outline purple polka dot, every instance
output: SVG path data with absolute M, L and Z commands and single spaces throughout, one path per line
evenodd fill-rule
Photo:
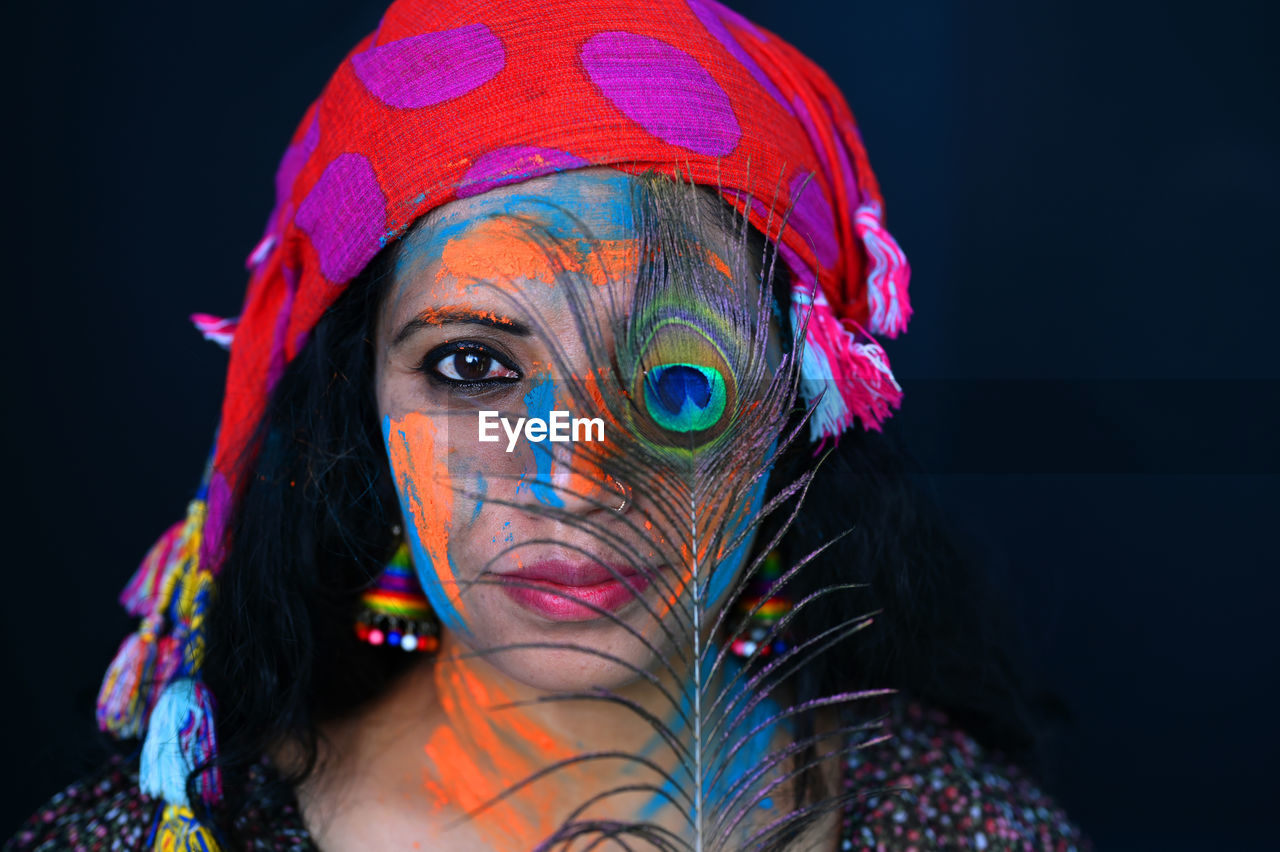
M 680 50 L 659 40 L 635 34 L 617 31 L 600 33 L 589 39 L 582 48 L 579 56 L 590 79 L 620 111 L 659 139 L 702 155 L 725 156 L 735 149 L 741 137 L 741 131 L 727 94 L 694 58 Z
M 296 225 L 309 235 L 320 259 L 321 270 L 325 278 L 334 283 L 345 283 L 359 273 L 381 247 L 381 239 L 385 229 L 385 198 L 373 169 L 367 158 L 358 153 L 344 153 L 333 160 L 301 204 L 295 216 Z
M 791 197 L 794 204 L 790 216 L 790 223 L 813 247 L 820 266 L 830 268 L 836 263 L 840 250 L 832 208 L 816 176 L 811 177 L 809 172 L 800 172 L 790 182 Z
M 529 146 L 510 146 L 490 151 L 477 159 L 459 183 L 457 195 L 460 199 L 479 194 L 501 185 L 519 182 L 551 173 L 578 168 L 589 165 L 589 161 L 560 150 Z
M 786 99 L 761 67 L 743 48 L 724 24 L 721 15 L 730 11 L 713 0 L 688 0 L 688 5 L 693 13 L 713 37 L 717 39 L 736 60 L 743 65 L 752 76 L 786 112 L 791 114 L 792 110 Z
M 505 52 L 502 44 L 485 25 L 476 23 L 450 30 L 413 36 L 374 47 L 351 58 L 355 73 L 368 90 L 377 98 L 389 106 L 408 109 L 430 106 L 444 102 L 473 90 L 495 77 L 505 66 Z
M 253 270 L 265 261 L 278 244 L 281 211 L 287 209 L 294 183 L 319 142 L 318 109 L 315 109 L 307 130 L 299 140 L 287 148 L 279 163 L 275 177 L 275 203 L 268 217 L 263 236 L 246 261 L 246 268 Z
M 288 147 L 281 160 L 275 178 L 277 205 L 282 204 L 289 196 L 296 178 L 317 146 L 319 140 L 318 109 L 316 109 L 311 123 L 307 131 L 301 139 Z

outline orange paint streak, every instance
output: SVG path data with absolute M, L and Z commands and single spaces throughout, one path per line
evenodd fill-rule
M 638 266 L 638 251 L 635 239 L 598 241 L 590 252 L 584 257 L 579 256 L 573 270 L 581 273 L 597 286 L 602 287 L 612 282 L 620 282 L 629 280 L 633 277 L 633 272 Z
M 422 785 L 427 795 L 442 806 L 446 803 L 463 812 L 473 811 L 539 769 L 578 753 L 530 718 L 524 707 L 495 711 L 492 707 L 511 701 L 512 697 L 485 682 L 461 660 L 441 659 L 433 672 L 437 693 L 446 721 L 433 731 L 423 749 L 430 764 Z M 546 836 L 558 828 L 564 772 L 552 777 L 562 783 L 533 783 L 479 814 L 471 826 L 488 840 L 488 849 L 515 848 Z M 566 773 L 584 776 L 572 767 Z
M 584 389 L 592 401 L 594 410 L 590 413 L 594 416 L 601 416 L 605 418 L 608 425 L 618 429 L 622 428 L 611 407 L 607 404 L 602 386 L 609 374 L 609 367 L 599 367 L 595 372 L 589 373 L 582 379 Z M 606 429 L 606 437 L 612 430 Z
M 435 421 L 423 412 L 414 411 L 406 414 L 402 419 L 390 419 L 388 437 L 389 457 L 399 491 L 405 498 L 414 532 L 431 562 L 431 567 L 440 579 L 441 588 L 461 617 L 465 620 L 465 606 L 460 597 L 461 587 L 449 564 L 448 555 L 449 533 L 452 521 L 453 490 L 450 486 L 451 478 L 445 460 L 438 452 Z
M 450 305 L 430 306 L 419 312 L 416 318 L 423 322 L 436 325 L 443 325 L 459 316 L 463 316 L 481 319 L 486 319 L 498 324 L 512 324 L 512 320 L 491 310 L 478 309 L 470 305 L 462 304 L 448 304 Z
M 708 262 L 721 274 L 727 278 L 732 279 L 732 273 L 727 263 L 715 253 L 709 249 L 706 249 L 705 252 Z
M 573 243 L 558 243 L 553 246 L 540 245 L 529 233 L 527 224 L 511 218 L 496 218 L 481 221 L 461 235 L 448 240 L 441 254 L 441 266 L 436 276 L 437 284 L 451 276 L 459 282 L 487 282 L 514 293 L 518 281 L 538 281 L 551 286 L 561 270 L 579 274 L 598 286 L 629 280 L 637 264 L 636 239 L 592 240 L 586 252 Z
M 484 281 L 514 291 L 514 283 L 519 280 L 538 280 L 549 285 L 554 283 L 555 269 L 545 251 L 529 238 L 524 224 L 511 219 L 484 219 L 460 236 L 448 240 L 442 252 L 442 264 L 437 276 L 437 283 L 450 275 L 461 281 Z

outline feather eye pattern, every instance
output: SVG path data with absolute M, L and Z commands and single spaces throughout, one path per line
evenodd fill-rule
M 619 564 L 645 577 L 644 626 L 624 622 L 607 609 L 587 605 L 626 630 L 653 662 L 646 668 L 609 656 L 660 697 L 661 713 L 603 687 L 538 697 L 537 702 L 597 701 L 628 709 L 651 735 L 644 749 L 588 752 L 557 758 L 469 812 L 474 816 L 527 788 L 574 766 L 607 759 L 632 765 L 613 786 L 591 792 L 537 848 L 579 850 L 605 845 L 664 850 L 802 849 L 806 831 L 853 794 L 823 781 L 871 723 L 860 723 L 845 709 L 868 693 L 839 693 L 797 702 L 791 684 L 819 655 L 871 622 L 851 604 L 848 617 L 816 636 L 798 637 L 783 651 L 768 655 L 800 612 L 822 598 L 856 592 L 854 584 L 838 584 L 805 593 L 745 660 L 732 654 L 728 641 L 761 606 L 742 614 L 728 604 L 742 597 L 800 509 L 818 462 L 804 445 L 809 411 L 799 402 L 801 352 L 781 344 L 771 283 L 776 258 L 767 241 L 752 238 L 748 221 L 707 191 L 656 173 L 633 179 L 632 222 L 635 238 L 616 274 L 627 276 L 629 286 L 601 288 L 598 270 L 566 258 L 561 238 L 535 214 L 524 221 L 526 234 L 552 265 L 568 309 L 557 317 L 543 316 L 513 288 L 499 288 L 552 352 L 557 400 L 603 419 L 609 440 L 574 445 L 572 477 L 545 484 L 559 496 L 602 507 L 613 482 L 629 485 L 631 509 L 625 513 L 568 511 L 562 498 L 517 505 L 591 538 L 584 558 L 608 554 L 611 574 Z M 783 592 L 817 554 L 790 554 L 772 589 Z M 559 647 L 602 658 L 600 649 L 546 643 L 476 649 L 480 655 L 533 647 Z M 534 541 L 514 542 L 499 558 L 511 557 Z M 812 460 L 803 468 L 782 461 L 799 457 Z M 488 503 L 517 507 L 489 494 Z

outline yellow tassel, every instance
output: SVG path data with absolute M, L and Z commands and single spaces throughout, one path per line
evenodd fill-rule
M 211 831 L 196 820 L 192 811 L 186 807 L 169 804 L 165 806 L 155 839 L 154 852 L 220 852 L 220 848 L 214 840 Z

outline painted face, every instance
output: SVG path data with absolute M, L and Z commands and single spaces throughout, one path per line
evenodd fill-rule
M 589 648 L 627 664 L 556 647 L 506 650 L 489 658 L 509 675 L 531 686 L 556 691 L 624 683 L 655 662 L 635 633 L 655 639 L 692 559 L 706 557 L 669 540 L 650 521 L 654 493 L 634 466 L 626 477 L 611 475 L 610 460 L 630 455 L 628 441 L 710 434 L 736 392 L 731 352 L 699 336 L 698 323 L 655 303 L 635 304 L 636 282 L 641 252 L 633 205 L 633 178 L 609 169 L 585 169 L 542 178 L 443 205 L 405 237 L 378 324 L 376 381 L 379 411 L 415 567 L 445 629 L 472 649 L 551 643 Z M 694 354 L 645 357 L 642 383 L 616 388 L 618 340 L 634 311 L 671 315 L 649 329 L 652 340 L 630 341 L 633 351 Z M 708 522 L 730 530 L 761 501 L 764 477 L 722 504 L 701 507 Z M 733 239 L 721 230 L 707 243 L 708 269 L 719 269 L 728 287 L 728 268 L 717 252 L 732 252 Z M 710 587 L 711 598 L 723 598 L 733 572 L 724 570 Z M 714 555 L 741 564 L 750 542 Z

